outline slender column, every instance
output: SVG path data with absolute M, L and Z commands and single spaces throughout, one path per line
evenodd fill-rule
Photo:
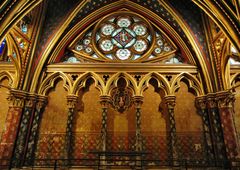
M 209 117 L 211 128 L 211 133 L 213 144 L 214 154 L 216 162 L 217 160 L 216 164 L 222 164 L 223 160 L 225 160 L 227 161 L 226 153 L 226 149 L 224 144 L 224 140 L 222 131 L 221 122 L 217 106 L 216 98 L 215 94 L 209 93 L 207 96 L 207 106 Z
M 198 112 L 201 117 L 203 122 L 204 140 L 206 150 L 205 155 L 205 157 L 206 161 L 211 162 L 214 160 L 214 152 L 212 142 L 213 142 L 211 136 L 211 130 L 209 118 L 207 110 L 206 96 L 196 97 L 196 106 L 198 110 Z
M 100 150 L 103 151 L 107 151 L 107 110 L 109 106 L 111 100 L 110 96 L 100 96 L 100 101 L 102 108 L 102 119 L 101 136 L 101 143 Z M 106 168 L 107 170 L 106 163 L 106 156 L 105 154 L 101 154 L 99 158 L 100 158 L 100 167 L 98 168 L 101 168 L 105 170 Z
M 42 96 L 38 95 L 33 116 L 32 117 L 32 123 L 29 129 L 27 146 L 25 152 L 25 160 L 24 165 L 30 166 L 31 165 L 34 163 L 35 155 L 35 153 L 37 146 L 38 137 L 39 133 L 39 129 L 43 112 L 44 112 L 45 107 L 47 103 L 47 98 L 46 96 Z
M 68 113 L 67 127 L 66 132 L 66 146 L 67 158 L 70 159 L 72 158 L 71 152 L 72 154 L 72 147 L 71 149 L 72 143 L 72 138 L 73 128 L 72 130 L 73 126 L 73 120 L 75 112 L 77 102 L 78 98 L 78 96 L 74 95 L 68 95 L 67 97 Z
M 176 130 L 176 126 L 174 114 L 174 110 L 176 98 L 175 96 L 166 96 L 164 97 L 167 108 L 168 113 L 167 113 L 166 117 L 167 125 L 167 133 L 168 143 L 169 161 L 172 161 L 173 166 L 174 165 L 178 163 L 176 161 L 180 158 L 178 158 L 177 141 Z
M 142 151 L 142 141 L 141 126 L 141 106 L 143 102 L 143 97 L 141 96 L 134 96 L 133 98 L 134 104 L 136 111 L 136 140 L 135 147 L 136 145 L 135 150 L 138 151 Z
M 13 156 L 12 161 L 12 167 L 21 167 L 23 164 L 24 159 L 23 154 L 24 156 L 24 150 L 27 144 L 27 134 L 31 123 L 30 121 L 32 117 L 33 113 L 33 109 L 35 106 L 36 99 L 36 95 L 35 94 L 31 94 L 27 96 L 25 103 L 25 107 L 24 107 L 20 125 L 19 130 L 16 141 L 16 145 L 15 147 Z
M 218 104 L 219 111 L 221 122 L 222 130 L 223 128 L 224 142 L 226 147 L 227 155 L 228 159 L 236 159 L 239 155 L 240 157 L 240 149 L 238 141 L 237 133 L 236 128 L 234 122 L 234 112 L 233 107 L 235 99 L 233 94 L 231 92 L 227 91 L 228 92 L 225 91 L 221 92 L 216 93 L 216 96 Z
M 2 137 L 0 145 L 0 159 L 11 159 L 16 139 L 22 114 L 22 112 L 26 96 L 26 93 L 22 91 L 15 90 L 11 89 L 13 90 L 10 90 L 10 94 L 8 99 L 9 101 L 9 108 L 6 120 L 6 126 L 4 131 Z
M 102 151 L 106 151 L 107 149 L 107 111 L 110 101 L 110 96 L 100 96 L 100 101 L 102 108 L 102 121 L 101 136 L 101 143 L 102 141 L 101 149 Z

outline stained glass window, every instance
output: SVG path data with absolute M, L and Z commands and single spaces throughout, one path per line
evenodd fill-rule
M 127 60 L 134 57 L 136 55 L 145 53 L 151 43 L 147 37 L 152 36 L 149 32 L 149 25 L 140 18 L 135 16 L 122 15 L 122 16 L 111 17 L 105 20 L 100 24 L 100 28 L 96 32 L 96 45 L 100 50 L 98 51 L 104 55 L 111 54 L 111 58 L 114 58 L 120 60 Z
M 235 60 L 234 58 L 230 58 L 229 60 L 231 65 L 240 65 L 240 61 Z
M 162 55 L 167 56 L 166 54 L 176 51 L 176 48 L 173 43 L 166 39 L 165 35 L 160 31 L 146 19 L 139 15 L 131 12 L 117 12 L 113 14 L 103 18 L 98 21 L 96 25 L 92 26 L 75 44 L 74 48 L 72 48 L 74 53 L 83 58 L 93 60 L 91 59 L 104 60 L 113 60 L 117 62 L 127 62 L 135 60 L 143 60 L 152 61 L 158 60 Z
M 6 46 L 6 40 L 4 39 L 0 44 L 0 56 L 3 54 L 5 46 Z

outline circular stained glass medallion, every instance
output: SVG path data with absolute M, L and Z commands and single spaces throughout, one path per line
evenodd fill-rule
M 164 51 L 169 52 L 170 51 L 170 47 L 169 46 L 165 46 L 164 49 Z
M 90 39 L 84 39 L 83 44 L 86 45 L 90 44 Z
M 145 35 L 147 31 L 146 27 L 141 24 L 142 25 L 136 25 L 133 27 L 133 31 L 137 34 L 135 35 L 140 35 L 141 36 Z
M 134 45 L 134 49 L 138 52 L 144 52 L 142 51 L 146 50 L 147 46 L 146 42 L 142 40 L 137 40 L 135 44 Z
M 120 18 L 119 20 L 118 18 L 117 25 L 120 27 L 129 27 L 131 25 L 131 21 L 127 18 Z
M 111 35 L 114 30 L 115 29 L 113 25 L 109 24 L 104 25 L 101 29 L 102 34 L 103 34 L 107 36 Z
M 88 47 L 84 50 L 88 53 L 91 53 L 92 52 L 92 48 Z
M 160 38 L 157 42 L 158 45 L 161 46 L 163 45 L 163 42 Z
M 82 45 L 78 45 L 74 48 L 78 51 L 80 51 L 84 48 L 83 47 Z
M 111 41 L 109 40 L 103 40 L 102 42 L 101 40 L 100 46 L 102 50 L 108 52 L 106 51 L 111 51 L 113 49 L 113 45 Z
M 155 48 L 154 52 L 157 54 L 160 54 L 161 52 L 161 48 Z
M 116 55 L 119 59 L 124 60 L 128 59 L 130 57 L 131 53 L 128 49 L 118 49 L 116 53 Z

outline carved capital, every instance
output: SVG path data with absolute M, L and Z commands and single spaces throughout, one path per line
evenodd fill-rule
M 47 97 L 46 96 L 42 96 L 38 95 L 37 97 L 36 106 L 37 111 L 40 111 L 44 106 L 45 108 L 45 106 L 47 103 Z
M 218 105 L 219 108 L 229 107 L 233 107 L 233 105 L 235 101 L 234 93 L 233 95 L 231 92 L 227 91 L 223 91 L 221 92 L 216 93 L 216 98 Z
M 27 93 L 23 91 L 12 89 L 11 88 L 10 93 L 8 97 L 9 105 L 11 107 L 18 107 L 23 108 L 24 106 L 25 101 L 26 99 Z
M 141 108 L 141 106 L 143 102 L 143 96 L 134 96 L 133 99 L 134 104 L 136 108 Z
M 25 107 L 29 107 L 30 108 L 34 107 L 34 106 L 36 102 L 36 98 L 37 98 L 36 94 L 29 94 L 27 97 L 25 104 Z
M 75 109 L 77 103 L 78 97 L 77 95 L 68 95 L 67 98 L 67 105 L 69 109 Z
M 201 97 L 196 97 L 195 102 L 196 107 L 201 110 L 203 110 L 207 108 L 207 101 L 206 96 L 199 96 Z
M 207 94 L 207 107 L 211 109 L 216 108 L 217 107 L 216 96 L 214 93 L 211 93 Z
M 176 97 L 172 95 L 173 96 L 168 95 L 170 96 L 165 96 L 164 99 L 168 109 L 174 109 L 176 102 Z
M 111 101 L 111 97 L 106 95 L 102 95 L 101 97 L 100 95 L 100 103 L 102 106 L 102 108 L 108 108 L 109 105 Z

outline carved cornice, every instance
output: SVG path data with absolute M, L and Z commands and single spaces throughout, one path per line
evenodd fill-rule
M 72 64 L 60 63 L 58 64 L 52 64 L 47 66 L 47 72 L 50 73 L 60 71 L 68 73 L 77 72 L 84 72 L 88 71 L 99 72 L 97 71 L 103 72 L 101 71 L 110 72 L 129 71 L 134 72 L 132 71 L 141 72 L 147 72 L 156 71 L 160 73 L 173 73 L 174 69 L 174 73 L 178 73 L 187 72 L 194 74 L 198 73 L 197 67 L 187 64 L 173 64 L 169 65 L 156 63 L 143 63 L 145 64 L 139 63 L 96 63 L 90 63 Z
M 75 109 L 77 103 L 78 97 L 77 95 L 68 95 L 67 98 L 67 105 L 69 109 Z
M 219 108 L 232 107 L 233 107 L 233 106 L 235 99 L 234 94 L 230 93 L 232 92 L 226 91 L 220 91 L 222 92 L 217 92 L 216 94 L 216 98 L 218 105 Z

